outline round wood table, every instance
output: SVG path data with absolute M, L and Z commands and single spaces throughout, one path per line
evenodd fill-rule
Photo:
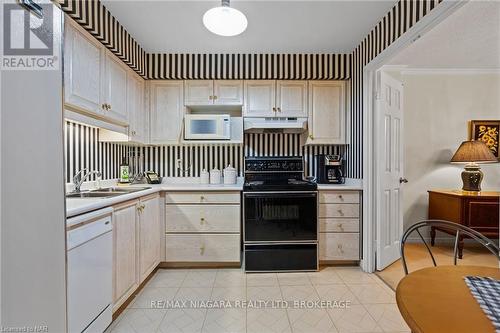
M 491 267 L 469 266 L 440 266 L 422 269 L 411 273 L 403 278 L 398 285 L 396 291 L 396 298 L 398 307 L 407 324 L 414 333 L 444 333 L 448 332 L 481 333 L 495 332 L 494 327 L 490 320 L 485 314 L 470 291 L 464 280 L 464 276 L 479 276 L 500 279 L 500 269 Z

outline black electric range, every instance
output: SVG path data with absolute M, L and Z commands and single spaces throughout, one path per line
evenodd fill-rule
M 313 271 L 318 269 L 318 231 L 317 222 L 318 196 L 316 183 L 304 179 L 304 163 L 302 157 L 250 157 L 245 159 L 245 181 L 243 189 L 243 230 L 245 261 L 245 268 L 246 272 L 281 271 Z

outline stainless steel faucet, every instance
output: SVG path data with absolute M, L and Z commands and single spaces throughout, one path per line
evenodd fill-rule
M 73 182 L 75 187 L 74 192 L 80 192 L 80 189 L 83 182 L 89 177 L 93 174 L 94 174 L 98 177 L 102 176 L 100 171 L 90 171 L 89 172 L 87 168 L 85 168 L 77 172 L 73 178 Z

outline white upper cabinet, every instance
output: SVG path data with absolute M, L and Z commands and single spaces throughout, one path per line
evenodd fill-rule
M 185 92 L 185 106 L 192 106 L 223 105 L 243 105 L 243 82 L 240 80 L 188 80 L 184 82 Z
M 91 37 L 84 31 L 65 20 L 64 63 L 64 67 L 65 103 L 80 110 L 92 113 L 101 116 L 104 112 L 101 103 L 102 80 L 101 76 L 104 66 L 102 62 L 102 46 L 98 41 Z
M 184 81 L 152 81 L 150 88 L 150 143 L 155 144 L 159 144 L 176 143 L 180 142 L 183 120 L 184 108 L 183 91 Z
M 263 80 L 250 80 L 245 82 L 244 88 L 245 98 L 244 117 L 308 117 L 307 92 L 307 81 L 297 81 L 293 80 L 287 81 Z
M 189 80 L 185 82 L 185 105 L 206 105 L 213 104 L 213 80 Z
M 244 83 L 244 97 L 245 103 L 243 111 L 243 115 L 246 117 L 272 117 L 276 116 L 275 95 L 276 82 L 273 80 L 246 80 Z
M 106 104 L 105 108 L 105 112 L 109 118 L 111 118 L 119 122 L 127 123 L 128 119 L 127 110 L 127 73 L 128 69 L 124 64 L 108 51 L 107 50 L 105 58 L 105 68 L 104 83 L 103 96 L 102 100 Z
M 213 86 L 213 98 L 214 104 L 219 105 L 243 105 L 243 80 L 215 80 Z
M 308 136 L 305 144 L 346 144 L 346 91 L 345 82 L 341 81 L 309 81 L 309 107 Z
M 308 117 L 307 106 L 307 81 L 289 81 L 277 81 L 276 86 L 276 104 L 277 116 L 282 117 Z
M 137 143 L 148 143 L 148 123 L 149 119 L 147 110 L 144 107 L 144 93 L 145 87 L 144 80 L 136 74 L 130 71 L 128 72 L 127 85 L 127 99 L 128 101 L 127 106 L 129 121 L 129 141 Z

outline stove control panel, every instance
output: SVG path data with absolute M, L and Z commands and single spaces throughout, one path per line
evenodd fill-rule
M 258 157 L 251 157 L 245 159 L 245 171 L 248 172 L 303 172 L 304 170 L 303 159 L 300 157 L 274 157 L 270 158 Z

